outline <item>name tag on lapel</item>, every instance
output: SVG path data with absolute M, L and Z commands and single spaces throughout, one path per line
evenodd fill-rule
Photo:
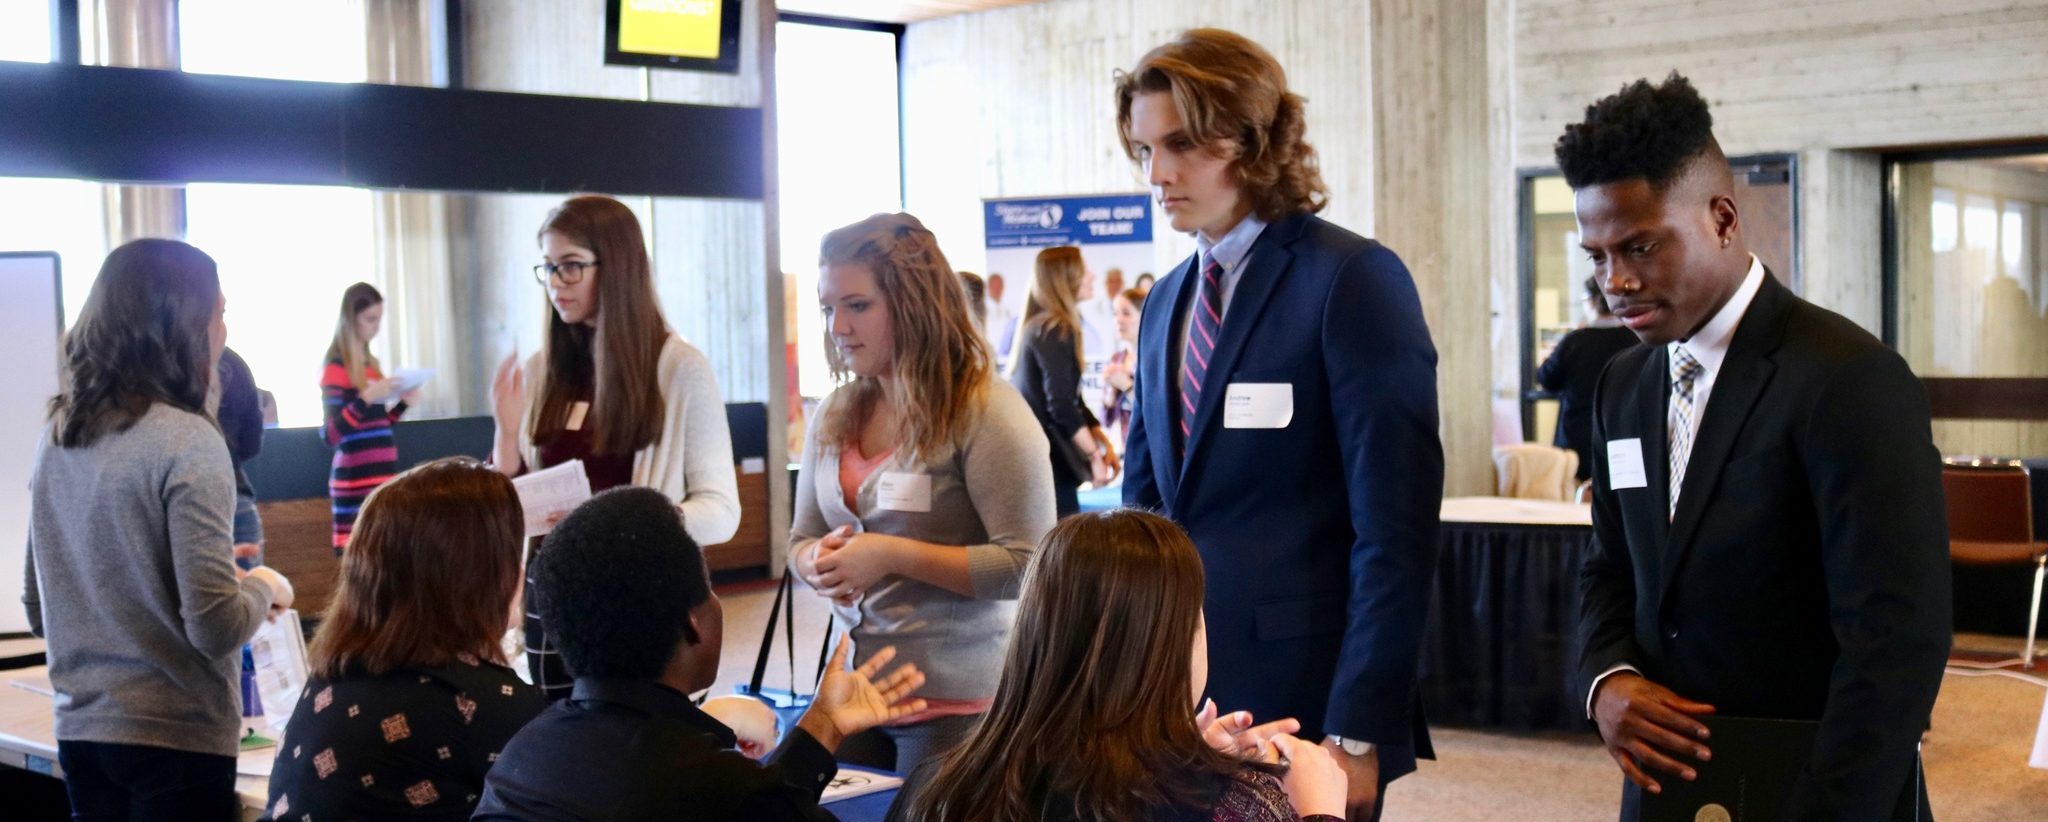
M 1292 386 L 1288 383 L 1230 383 L 1227 388 L 1224 407 L 1224 427 L 1228 429 L 1282 429 L 1290 424 L 1294 410 Z
M 1641 438 L 1621 439 L 1606 442 L 1610 488 L 1618 490 L 1647 487 L 1647 476 L 1643 458 Z
M 932 488 L 930 475 L 921 473 L 895 472 L 883 472 L 877 483 L 877 505 L 880 510 L 920 513 L 930 513 L 932 504 Z

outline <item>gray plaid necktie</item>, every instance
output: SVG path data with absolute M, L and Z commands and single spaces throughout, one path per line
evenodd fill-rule
M 1667 441 L 1670 472 L 1668 517 L 1675 517 L 1675 511 L 1686 470 L 1696 422 L 1694 395 L 1695 382 L 1703 371 L 1703 366 L 1683 347 L 1676 347 L 1671 358 L 1671 397 L 1667 422 Z

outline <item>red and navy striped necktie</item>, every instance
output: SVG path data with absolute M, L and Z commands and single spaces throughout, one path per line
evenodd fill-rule
M 1181 451 L 1183 455 L 1200 399 L 1220 330 L 1221 290 L 1222 267 L 1211 255 L 1205 262 L 1197 289 L 1194 312 L 1185 341 L 1180 379 L 1179 431 Z

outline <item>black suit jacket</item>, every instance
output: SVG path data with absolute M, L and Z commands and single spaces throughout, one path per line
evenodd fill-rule
M 1712 704 L 1722 715 L 1819 720 L 1819 736 L 1784 819 L 1884 820 L 1917 799 L 1917 742 L 1928 724 L 1950 645 L 1950 589 L 1944 502 L 1925 391 L 1901 357 L 1848 320 L 1805 302 L 1767 276 L 1735 332 L 1697 431 L 1675 517 L 1667 520 L 1666 408 L 1670 387 L 1666 346 L 1640 346 L 1610 362 L 1596 393 L 1595 552 L 1581 570 L 1583 683 L 1623 661 L 1683 697 Z M 1648 487 L 1614 490 L 1605 442 L 1640 438 Z
M 1633 331 L 1621 326 L 1594 326 L 1575 330 L 1565 335 L 1535 373 L 1536 381 L 1544 389 L 1558 395 L 1559 409 L 1554 445 L 1575 451 L 1580 457 L 1576 475 L 1581 481 L 1590 478 L 1595 454 L 1591 444 L 1593 394 L 1606 363 L 1619 353 L 1637 345 L 1638 340 Z
M 696 707 L 685 695 L 652 682 L 578 678 L 572 696 L 552 706 L 513 737 L 485 778 L 486 787 L 473 820 L 572 822 L 603 820 L 798 820 L 822 822 L 836 818 L 817 804 L 821 793 L 838 769 L 832 755 L 802 729 L 791 730 L 765 767 L 737 752 L 732 730 Z
M 1183 454 L 1176 451 L 1180 379 L 1174 371 L 1182 324 L 1197 291 L 1191 256 L 1151 291 L 1139 330 L 1135 413 L 1126 438 L 1124 504 L 1158 510 L 1186 528 L 1205 562 L 1210 694 L 1224 710 L 1249 710 L 1261 721 L 1296 717 L 1308 739 L 1331 733 L 1379 745 L 1382 781 L 1413 771 L 1416 756 L 1433 756 L 1415 682 L 1435 564 L 1444 464 L 1437 432 L 1436 357 L 1411 275 L 1393 251 L 1312 215 L 1300 215 L 1270 223 L 1255 241 L 1223 319 Z M 1228 427 L 1226 399 L 1233 383 L 1285 385 L 1293 413 L 1285 426 L 1271 430 Z
M 1011 381 L 1030 407 L 1050 441 L 1052 463 L 1058 476 L 1069 485 L 1089 479 L 1089 458 L 1071 441 L 1075 433 L 1098 424 L 1079 394 L 1082 368 L 1076 353 L 1079 342 L 1070 336 L 1055 330 L 1039 330 L 1027 324 L 1020 327 L 1017 338 L 1017 353 Z

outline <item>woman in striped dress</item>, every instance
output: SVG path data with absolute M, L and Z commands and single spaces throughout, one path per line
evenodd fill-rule
M 384 298 L 368 283 L 357 283 L 346 289 L 321 382 L 325 412 L 324 434 L 329 445 L 335 448 L 329 482 L 333 519 L 333 547 L 338 555 L 346 547 L 358 511 L 369 494 L 397 473 L 397 453 L 393 428 L 407 407 L 410 394 L 387 408 L 385 404 L 401 382 L 383 376 L 377 359 L 369 352 L 368 343 L 380 332 Z

